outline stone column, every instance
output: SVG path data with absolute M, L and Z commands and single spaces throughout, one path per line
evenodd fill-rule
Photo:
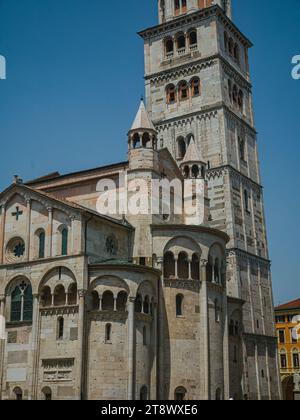
M 204 400 L 210 400 L 210 360 L 209 325 L 208 297 L 207 286 L 206 269 L 208 261 L 203 259 L 201 262 L 201 281 L 202 283 L 200 295 L 201 321 L 201 327 L 203 334 L 203 345 L 204 367 L 204 378 L 205 382 L 204 387 Z M 200 359 L 200 364 L 202 361 Z
M 135 400 L 135 340 L 135 335 L 136 337 L 135 328 L 135 298 L 130 296 L 128 307 L 128 400 L 131 401 Z
M 157 341 L 157 304 L 153 302 L 153 310 L 152 333 L 152 340 L 151 344 L 152 360 L 153 360 L 151 374 L 151 383 L 150 396 L 150 400 L 156 400 L 158 399 L 157 390 L 158 392 L 157 385 L 157 356 L 158 352 Z
M 164 280 L 162 275 L 158 282 L 158 286 L 157 290 L 158 296 L 157 295 L 158 306 L 160 309 L 157 313 L 157 400 L 164 400 L 170 397 L 165 395 L 164 384 L 164 350 L 165 346 L 164 339 L 165 341 L 164 326 L 165 318 L 164 314 L 165 302 L 164 303 L 163 288 Z M 157 267 L 163 274 L 163 267 L 164 257 L 157 257 Z
M 31 199 L 26 199 L 27 213 L 26 235 L 26 260 L 28 261 L 30 258 L 30 251 L 31 233 Z
M 188 264 L 189 270 L 188 279 L 191 280 L 192 278 L 192 269 L 191 264 L 192 266 L 192 260 L 190 259 L 188 259 Z
M 33 298 L 33 317 L 32 321 L 31 342 L 31 367 L 30 365 L 31 373 L 31 390 L 29 390 L 29 400 L 33 400 L 37 399 L 37 382 L 36 382 L 38 370 L 38 353 L 39 331 L 39 295 L 34 293 Z
M 2 400 L 3 377 L 4 373 L 4 365 L 3 367 L 4 361 L 5 339 L 5 332 L 6 334 L 5 327 L 5 321 L 4 317 L 5 311 L 5 296 L 0 296 L 0 326 L 2 330 L 1 332 L 0 330 L 0 400 Z
M 223 293 L 223 325 L 223 354 L 224 376 L 224 396 L 225 400 L 227 400 L 231 397 L 230 394 L 230 385 L 229 381 L 230 377 L 229 360 L 229 342 L 228 319 L 228 310 L 227 297 L 226 286 L 225 289 Z
M 175 279 L 179 278 L 178 277 L 178 257 L 176 257 L 174 258 L 175 262 Z
M 52 257 L 52 252 L 53 234 L 53 210 L 50 206 L 48 209 L 48 218 L 47 237 L 47 257 L 50 258 Z
M 84 373 L 85 351 L 84 347 L 85 339 L 84 341 L 85 327 L 84 329 L 85 321 L 85 299 L 87 291 L 83 289 L 78 290 L 79 305 L 78 324 L 78 371 L 77 394 L 77 399 L 80 400 L 84 398 L 84 389 L 83 385 L 84 379 Z
M 6 212 L 6 208 L 5 205 L 2 205 L 0 209 L 1 210 L 0 223 L 0 264 L 4 263 L 3 262 L 4 249 L 5 231 Z

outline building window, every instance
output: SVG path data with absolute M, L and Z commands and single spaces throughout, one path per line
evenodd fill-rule
M 19 400 L 17 401 L 23 400 L 23 392 L 21 388 L 17 387 L 13 390 L 13 392 L 15 400 Z
M 193 80 L 192 78 L 191 85 L 192 97 L 194 97 L 199 96 L 200 92 L 200 80 L 198 78 L 194 78 Z
M 239 145 L 239 149 L 240 159 L 243 161 L 245 161 L 245 141 L 242 139 L 238 138 Z
M 179 36 L 178 34 L 176 38 L 177 48 L 179 50 L 184 50 L 186 47 L 186 42 L 185 35 L 183 34 L 179 34 Z
M 52 392 L 50 388 L 48 387 L 44 388 L 43 388 L 42 392 L 44 399 L 44 400 L 48 401 L 52 400 Z
M 165 279 L 174 278 L 175 276 L 175 260 L 174 256 L 172 252 L 167 252 L 164 256 L 164 277 Z
M 43 231 L 41 231 L 38 236 L 39 248 L 39 255 L 38 253 L 39 259 L 41 259 L 45 258 L 45 232 Z
M 142 313 L 143 305 L 143 303 L 142 298 L 140 294 L 138 294 L 135 301 L 135 312 L 138 313 Z
M 141 388 L 140 395 L 140 400 L 143 401 L 147 401 L 148 399 L 148 390 L 146 386 L 144 386 Z
M 113 311 L 114 309 L 114 296 L 112 292 L 110 291 L 105 291 L 102 298 L 102 310 L 105 311 Z
M 66 304 L 66 294 L 65 289 L 63 285 L 57 285 L 54 291 L 54 306 L 59 307 L 65 306 Z
M 66 256 L 68 253 L 68 231 L 65 227 L 62 231 L 61 235 L 62 239 L 62 245 L 61 254 L 62 256 Z
M 185 141 L 183 137 L 179 137 L 177 140 L 178 157 L 179 159 L 183 159 L 186 153 L 186 145 Z
M 172 39 L 167 39 L 165 42 L 165 50 L 166 56 L 167 58 L 173 56 L 174 52 L 174 43 Z
M 287 358 L 285 354 L 281 354 L 280 357 L 281 367 L 282 369 L 286 369 L 287 367 Z
M 143 328 L 143 346 L 147 346 L 148 345 L 147 334 L 147 329 L 145 325 Z
M 31 284 L 25 281 L 23 281 L 16 286 L 11 295 L 11 322 L 15 322 L 32 321 L 33 306 L 33 302 L 32 289 Z
M 182 101 L 187 100 L 189 97 L 189 91 L 188 84 L 184 81 L 179 84 L 179 99 Z
M 178 256 L 178 278 L 183 279 L 188 279 L 189 277 L 189 263 L 187 254 L 185 252 L 181 252 Z
M 276 319 L 276 323 L 285 323 L 285 316 L 277 316 Z
M 59 317 L 57 323 L 57 340 L 63 340 L 64 338 L 64 319 L 63 317 Z
M 299 356 L 298 352 L 294 352 L 293 355 L 293 365 L 295 369 L 298 369 L 300 367 L 299 362 Z
M 169 85 L 166 89 L 167 100 L 167 104 L 172 104 L 176 102 L 176 90 L 174 85 Z
M 283 330 L 279 330 L 278 335 L 279 333 L 279 342 L 280 344 L 284 344 L 285 342 L 285 331 Z
M 180 387 L 175 390 L 174 396 L 175 401 L 183 401 L 187 398 L 186 397 L 187 392 L 185 388 L 181 387 Z
M 106 324 L 105 331 L 105 341 L 106 343 L 110 343 L 111 342 L 112 326 L 111 324 Z
M 291 342 L 294 344 L 298 343 L 297 334 L 294 334 L 294 330 L 292 327 L 290 330 Z
M 117 311 L 120 312 L 125 312 L 126 310 L 127 299 L 128 297 L 127 293 L 123 291 L 120 291 L 117 297 Z
M 177 295 L 176 298 L 176 316 L 179 317 L 183 316 L 183 302 L 184 298 L 183 295 Z
M 244 201 L 245 209 L 248 213 L 250 208 L 249 205 L 249 194 L 247 190 L 244 190 Z
M 190 47 L 192 47 L 197 45 L 197 34 L 196 30 L 192 30 L 189 34 L 189 43 Z

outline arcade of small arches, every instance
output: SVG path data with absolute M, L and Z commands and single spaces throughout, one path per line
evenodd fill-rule
M 175 255 L 172 251 L 167 251 L 164 256 L 164 279 L 171 279 L 194 280 L 200 280 L 200 258 L 196 252 L 190 258 L 184 250 Z M 211 283 L 219 284 L 224 286 L 226 282 L 226 264 L 224 260 L 210 256 L 206 265 L 206 280 Z
M 169 84 L 166 88 L 166 101 L 168 105 L 173 104 L 177 102 L 182 102 L 187 100 L 190 98 L 198 97 L 201 92 L 201 85 L 199 77 L 194 77 L 188 82 L 183 80 L 179 82 L 176 86 L 173 84 Z
M 187 179 L 191 178 L 196 179 L 204 179 L 205 177 L 206 166 L 204 165 L 198 164 L 194 164 L 192 165 L 184 165 L 182 168 L 182 173 L 184 178 Z
M 157 139 L 156 134 L 152 133 L 148 132 L 134 132 L 129 134 L 129 149 L 133 149 L 146 148 L 157 150 Z
M 234 107 L 234 108 L 238 110 L 242 113 L 244 112 L 244 95 L 242 90 L 238 88 L 236 84 L 234 83 L 229 79 L 228 80 L 228 90 L 230 102 Z
M 196 29 L 190 29 L 187 33 L 180 32 L 173 36 L 174 37 L 169 36 L 163 40 L 164 46 L 165 58 L 169 59 L 174 57 L 176 51 L 179 56 L 184 54 L 189 51 L 193 51 L 197 50 L 198 46 L 197 32 Z

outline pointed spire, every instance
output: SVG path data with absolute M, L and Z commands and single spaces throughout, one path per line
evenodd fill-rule
M 204 163 L 204 159 L 201 154 L 201 153 L 196 145 L 196 144 L 193 138 L 192 138 L 189 145 L 183 160 L 182 163 L 183 164 L 195 162 L 200 162 Z
M 141 130 L 150 130 L 155 131 L 155 128 L 146 109 L 144 103 L 142 98 L 139 109 L 137 113 L 134 121 L 130 130 L 130 131 L 143 129 Z

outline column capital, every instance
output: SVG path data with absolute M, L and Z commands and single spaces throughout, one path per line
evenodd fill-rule
M 4 303 L 6 299 L 6 295 L 0 295 L 0 300 L 1 304 L 3 301 Z
M 135 303 L 136 299 L 136 297 L 130 296 L 129 299 L 129 303 Z
M 201 267 L 206 267 L 208 263 L 208 260 L 206 259 L 201 259 L 200 264 Z
M 78 290 L 78 297 L 80 298 L 84 298 L 87 294 L 87 290 L 83 289 L 79 289 L 81 290 Z

